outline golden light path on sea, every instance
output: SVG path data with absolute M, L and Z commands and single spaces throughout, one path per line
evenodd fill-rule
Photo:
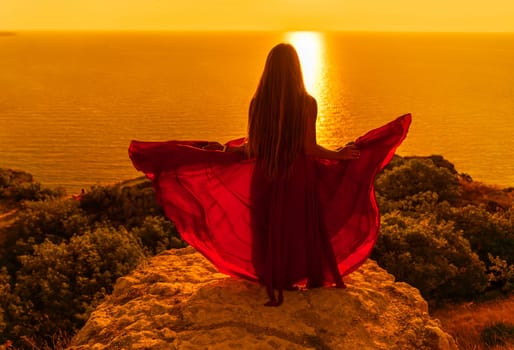
M 331 125 L 327 119 L 326 121 L 328 101 L 327 91 L 328 85 L 326 68 L 325 39 L 323 34 L 319 32 L 309 31 L 298 31 L 296 32 L 289 32 L 285 34 L 285 41 L 293 45 L 297 50 L 302 67 L 305 85 L 307 90 L 318 102 L 317 135 L 318 141 L 327 137 L 327 126 Z
M 324 44 L 322 34 L 317 32 L 305 32 L 290 32 L 286 34 L 286 40 L 294 46 L 298 53 L 302 67 L 304 78 L 304 82 L 308 92 L 316 98 L 320 98 L 319 94 L 322 90 L 323 76 L 322 77 Z

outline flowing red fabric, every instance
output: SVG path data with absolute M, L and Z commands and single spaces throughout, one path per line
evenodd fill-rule
M 209 143 L 202 141 L 130 142 L 129 155 L 135 167 L 146 174 L 153 182 L 158 200 L 167 215 L 175 224 L 183 239 L 209 259 L 220 272 L 262 283 L 270 290 L 288 288 L 296 284 L 303 284 L 311 287 L 329 285 L 341 286 L 343 276 L 357 269 L 368 257 L 377 239 L 379 231 L 379 215 L 374 192 L 374 180 L 376 175 L 391 159 L 396 149 L 405 138 L 411 121 L 411 115 L 407 114 L 358 138 L 355 143 L 361 153 L 360 159 L 339 161 L 300 156 L 294 165 L 293 175 L 285 179 L 271 180 L 260 171 L 255 159 L 248 159 L 243 152 L 208 151 L 201 148 Z M 241 139 L 228 142 L 228 147 L 242 143 Z

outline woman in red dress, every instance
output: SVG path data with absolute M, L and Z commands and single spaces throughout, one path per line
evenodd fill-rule
M 128 152 L 135 167 L 145 173 L 153 181 L 158 200 L 185 240 L 205 256 L 223 273 L 261 283 L 266 287 L 269 299 L 266 306 L 279 306 L 283 301 L 283 290 L 302 286 L 307 288 L 325 286 L 345 287 L 342 277 L 357 269 L 367 258 L 378 236 L 379 216 L 373 185 L 376 174 L 387 164 L 406 135 L 411 119 L 408 114 L 366 134 L 351 144 L 336 151 L 326 149 L 316 143 L 316 124 L 317 106 L 315 99 L 306 92 L 297 53 L 290 44 L 279 44 L 270 51 L 256 92 L 250 104 L 247 138 L 230 141 L 220 150 L 213 149 L 218 143 L 187 141 L 149 142 L 132 141 Z

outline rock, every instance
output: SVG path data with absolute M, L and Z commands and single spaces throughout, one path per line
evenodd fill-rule
M 290 349 L 457 349 L 454 340 L 442 330 L 439 321 L 429 317 L 427 304 L 417 289 L 405 283 L 394 282 L 394 277 L 370 260 L 345 279 L 348 289 L 322 288 L 300 291 L 285 292 L 283 305 L 276 308 L 262 306 L 267 299 L 264 287 L 247 281 L 228 277 L 217 272 L 205 258 L 191 248 L 163 252 L 139 267 L 133 273 L 118 280 L 112 294 L 93 312 L 85 325 L 74 338 L 69 349 Z

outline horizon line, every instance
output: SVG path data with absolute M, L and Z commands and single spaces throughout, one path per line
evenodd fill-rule
M 60 29 L 0 29 L 0 35 L 14 35 L 18 33 L 31 32 L 109 32 L 156 33 L 207 33 L 270 33 L 293 32 L 307 32 L 330 33 L 384 33 L 427 34 L 433 33 L 434 34 L 514 34 L 514 31 L 467 31 L 427 30 L 370 30 L 348 29 L 325 30 L 307 29 L 90 29 L 66 29 L 62 28 Z

